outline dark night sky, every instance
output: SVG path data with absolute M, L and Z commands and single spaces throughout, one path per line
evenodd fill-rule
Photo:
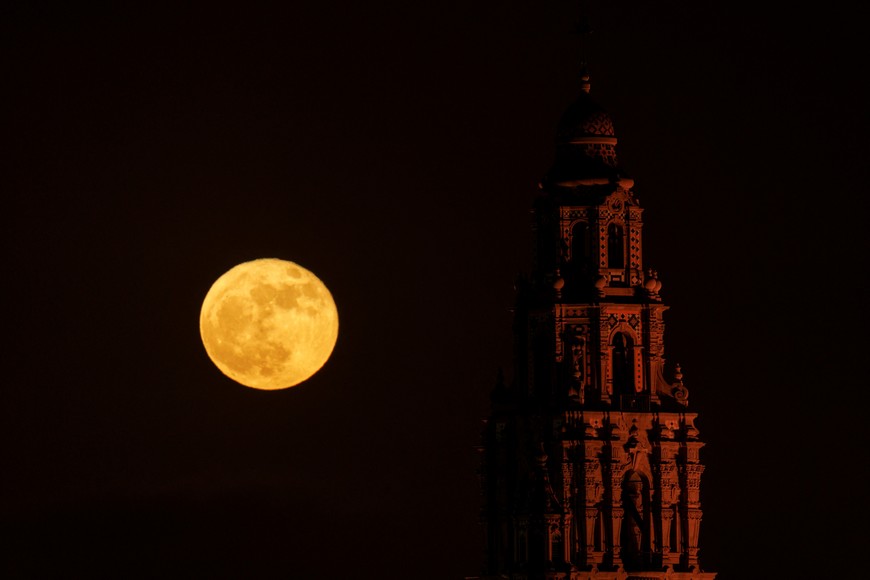
M 326 578 L 450 580 L 480 572 L 476 443 L 498 367 L 510 370 L 512 284 L 530 260 L 529 208 L 538 182 L 550 166 L 555 125 L 578 88 L 577 3 L 572 1 L 335 2 L 181 6 L 11 2 L 2 21 L 5 155 L 2 204 L 4 306 L 0 419 L 0 575 L 6 578 Z M 759 3 L 592 1 L 590 60 L 593 94 L 612 114 L 620 140 L 618 151 L 645 211 L 645 262 L 659 269 L 668 315 L 667 359 L 682 363 L 705 448 L 701 561 L 723 579 L 832 577 L 864 556 L 867 512 L 866 347 L 868 92 L 864 18 L 827 3 L 811 9 L 775 10 Z M 198 335 L 199 305 L 212 282 L 230 266 L 259 256 L 291 259 L 314 271 L 331 289 L 339 308 L 341 331 L 333 357 L 309 382 L 285 391 L 264 393 L 241 387 L 220 374 L 207 358 Z

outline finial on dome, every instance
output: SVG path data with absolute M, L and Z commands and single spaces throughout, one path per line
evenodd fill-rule
M 581 83 L 581 90 L 586 93 L 589 93 L 591 88 L 590 77 L 588 72 L 585 67 L 581 71 L 580 75 Z

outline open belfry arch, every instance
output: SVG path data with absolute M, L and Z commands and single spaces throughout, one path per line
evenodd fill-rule
M 590 580 L 635 579 L 713 580 L 715 573 L 700 570 L 699 539 L 701 520 L 700 481 L 704 468 L 699 456 L 702 445 L 679 366 L 665 368 L 663 303 L 658 273 L 643 264 L 643 212 L 633 191 L 634 183 L 619 167 L 616 150 L 617 140 L 610 115 L 591 98 L 589 75 L 583 71 L 580 95 L 562 116 L 557 133 L 555 163 L 542 181 L 533 205 L 533 261 L 530 275 L 518 279 L 514 320 L 515 366 L 511 383 L 500 380 L 493 392 L 491 416 L 484 422 L 481 475 L 486 535 L 485 578 Z

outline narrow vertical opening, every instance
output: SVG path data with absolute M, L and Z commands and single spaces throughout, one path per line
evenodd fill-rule
M 612 366 L 613 390 L 615 394 L 624 395 L 634 395 L 634 368 L 633 344 L 631 338 L 622 332 L 617 332 L 614 336 L 612 342 Z
M 608 239 L 607 256 L 609 268 L 623 268 L 625 263 L 624 256 L 624 240 L 623 229 L 621 225 L 612 222 L 608 227 Z
M 603 542 L 603 523 L 601 511 L 599 511 L 596 515 L 594 522 L 593 537 L 593 547 L 594 551 L 599 552 L 603 550 L 602 546 Z

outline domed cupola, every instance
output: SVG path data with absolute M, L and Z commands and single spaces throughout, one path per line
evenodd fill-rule
M 588 73 L 583 72 L 581 76 L 582 84 L 582 92 L 575 102 L 570 105 L 563 115 L 559 123 L 556 136 L 556 161 L 543 181 L 545 185 L 568 187 L 611 183 L 617 181 L 620 175 L 625 176 L 618 166 L 616 151 L 617 140 L 610 115 L 589 96 L 590 86 Z

